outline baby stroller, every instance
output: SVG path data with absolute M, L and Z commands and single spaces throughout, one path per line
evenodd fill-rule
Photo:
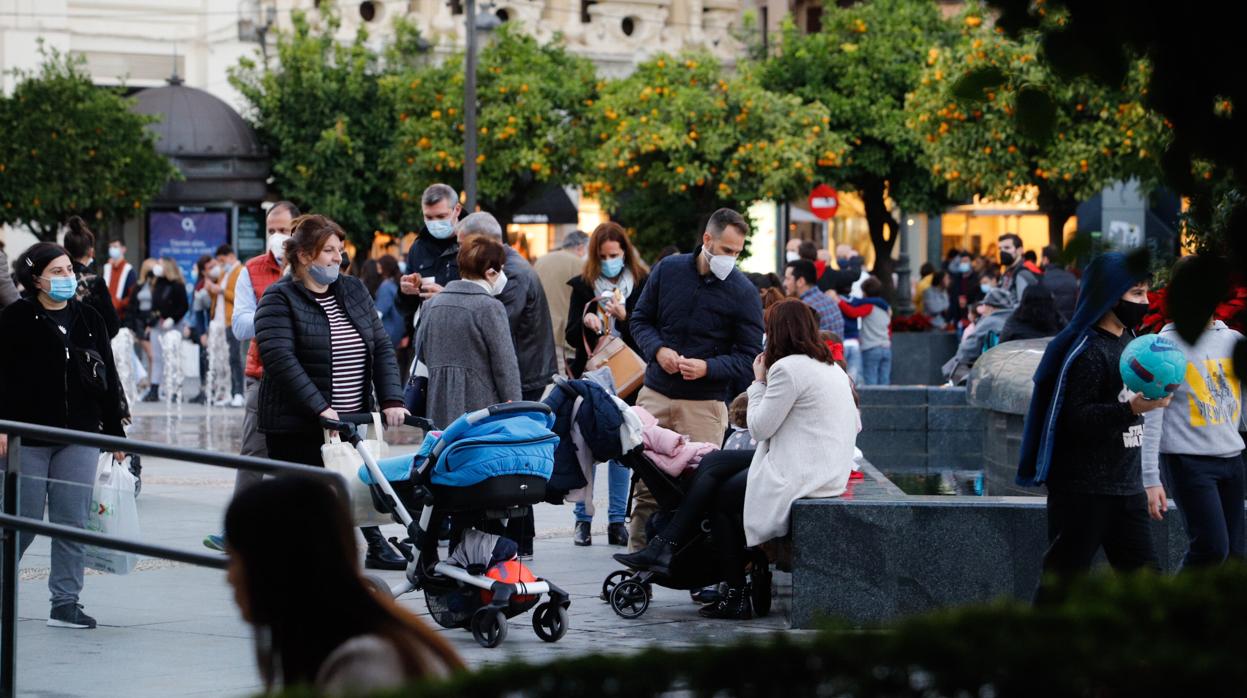
M 469 531 L 451 545 L 468 540 L 483 560 L 464 566 L 438 560 L 438 527 L 447 515 L 470 519 L 482 529 L 491 523 L 527 514 L 531 506 L 544 498 L 558 437 L 548 430 L 554 419 L 545 405 L 531 401 L 496 405 L 463 415 L 440 434 L 426 418 L 407 417 L 406 424 L 426 430 L 425 440 L 417 454 L 376 460 L 363 443 L 356 426 L 373 422 L 369 414 L 341 415 L 338 421 L 321 419 L 323 427 L 336 430 L 357 449 L 364 461 L 359 477 L 368 485 L 376 508 L 404 526 L 414 546 L 399 546 L 409 560 L 404 583 L 383 590 L 395 597 L 421 589 L 433 619 L 444 627 L 469 629 L 478 643 L 490 649 L 506 639 L 508 619 L 534 608 L 532 622 L 535 633 L 544 641 L 557 642 L 567 631 L 570 600 L 566 592 L 546 580 L 522 574 L 528 570 L 512 560 L 497 568 L 493 563 L 514 558 L 514 544 Z M 550 600 L 538 604 L 544 593 Z
M 651 571 L 617 570 L 607 575 L 602 586 L 602 596 L 619 617 L 631 619 L 643 616 L 651 603 L 651 584 L 678 590 L 693 590 L 721 582 L 715 548 L 711 537 L 709 519 L 703 519 L 694 535 L 680 545 L 673 556 L 669 574 L 664 575 Z M 632 471 L 634 484 L 638 479 L 646 484 L 658 505 L 658 510 L 646 525 L 647 538 L 660 533 L 682 502 L 688 480 L 694 473 L 689 471 L 679 478 L 673 478 L 651 462 L 639 446 L 624 456 L 620 462 Z M 770 611 L 772 578 L 767 557 L 759 550 L 750 553 L 751 570 L 749 584 L 754 614 L 760 617 L 767 615 Z

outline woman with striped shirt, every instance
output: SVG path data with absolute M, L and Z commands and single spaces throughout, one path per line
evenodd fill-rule
M 344 253 L 345 233 L 335 222 L 318 214 L 298 217 L 292 224 L 284 255 L 289 273 L 269 287 L 258 304 L 255 318 L 256 338 L 265 370 L 259 393 L 259 430 L 265 434 L 269 458 L 313 466 L 322 465 L 320 448 L 324 441 L 319 417 L 337 418 L 339 414 L 377 411 L 377 402 L 389 427 L 400 426 L 406 413 L 394 350 L 368 291 L 358 279 L 339 275 Z M 378 528 L 363 529 L 370 547 L 365 566 L 386 569 L 402 569 L 406 561 L 387 546 Z

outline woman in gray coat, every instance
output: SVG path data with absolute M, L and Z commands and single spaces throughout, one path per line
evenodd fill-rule
M 416 335 L 417 356 L 428 367 L 427 415 L 438 428 L 444 428 L 464 413 L 498 403 L 521 400 L 521 386 L 517 359 L 504 306 L 495 298 L 507 283 L 505 274 L 506 252 L 502 243 L 490 237 L 477 235 L 462 242 L 458 256 L 460 279 L 447 284 L 443 291 L 424 303 Z

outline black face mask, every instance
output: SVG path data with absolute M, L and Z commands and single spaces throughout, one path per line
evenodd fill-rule
M 1127 328 L 1133 330 L 1138 327 L 1146 315 L 1149 308 L 1148 303 L 1140 303 L 1124 300 L 1120 300 L 1113 308 L 1113 312 L 1121 323 Z
M 1014 255 L 1010 253 L 1004 252 L 1000 252 L 999 256 L 1001 265 L 1008 267 L 1008 266 L 1012 266 L 1016 259 Z

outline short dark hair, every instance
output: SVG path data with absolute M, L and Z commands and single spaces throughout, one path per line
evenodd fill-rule
M 798 255 L 801 259 L 808 260 L 812 262 L 817 260 L 818 247 L 812 240 L 802 240 L 800 243 L 797 251 Z
M 1026 250 L 1022 255 L 1024 259 L 1032 263 L 1037 263 L 1037 257 L 1034 251 L 1030 250 Z
M 862 292 L 865 297 L 881 297 L 883 289 L 882 283 L 877 277 L 871 276 L 862 282 L 861 286 Z
M 934 266 L 928 261 L 923 263 L 920 267 L 919 273 L 920 277 L 924 277 L 934 272 L 935 270 Z
M 300 209 L 293 203 L 287 200 L 281 200 L 272 205 L 269 209 L 266 215 L 270 215 L 284 210 L 288 212 L 292 219 L 300 216 L 301 214 Z
M 1006 233 L 998 236 L 998 242 L 1011 241 L 1016 248 L 1021 249 L 1023 248 L 1023 243 L 1021 237 L 1014 233 Z
M 232 247 L 228 244 L 222 244 L 216 248 L 214 256 L 226 256 L 233 255 L 234 251 Z
M 807 259 L 799 259 L 787 263 L 786 268 L 792 269 L 792 274 L 794 279 L 803 279 L 807 285 L 813 287 L 817 282 L 817 272 L 814 263 Z
M 1054 246 L 1049 245 L 1043 248 L 1042 253 L 1043 258 L 1053 263 L 1061 263 L 1061 252 Z
M 72 215 L 67 222 L 68 229 L 63 240 L 64 249 L 68 252 L 72 260 L 78 260 L 88 255 L 95 245 L 95 236 L 80 217 Z
M 710 233 L 713 238 L 719 238 L 727 227 L 735 227 L 742 236 L 748 236 L 750 228 L 743 216 L 734 210 L 727 208 L 721 208 L 712 213 L 706 225 L 706 231 Z

